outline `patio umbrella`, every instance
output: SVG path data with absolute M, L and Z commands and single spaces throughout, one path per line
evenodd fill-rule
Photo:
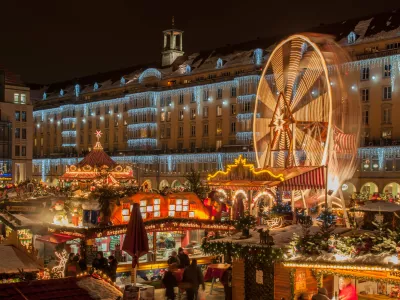
M 147 235 L 140 211 L 139 204 L 134 203 L 129 222 L 126 235 L 123 244 L 122 249 L 133 257 L 132 266 L 134 269 L 138 263 L 138 259 L 143 255 L 149 252 L 148 240 Z

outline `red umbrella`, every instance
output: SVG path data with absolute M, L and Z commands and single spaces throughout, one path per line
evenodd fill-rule
M 135 203 L 132 210 L 129 223 L 127 228 L 127 232 L 123 243 L 122 250 L 126 251 L 126 252 L 133 257 L 132 264 L 133 269 L 138 263 L 138 259 L 143 255 L 149 252 L 148 240 L 147 235 L 140 211 L 139 204 Z

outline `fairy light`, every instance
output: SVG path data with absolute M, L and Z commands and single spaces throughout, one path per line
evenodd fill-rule
M 52 273 L 54 273 L 56 277 L 60 278 L 64 277 L 65 271 L 65 267 L 66 263 L 68 260 L 68 254 L 66 250 L 64 249 L 61 253 L 59 252 L 55 252 L 55 254 L 58 260 L 59 260 L 58 265 L 52 268 Z

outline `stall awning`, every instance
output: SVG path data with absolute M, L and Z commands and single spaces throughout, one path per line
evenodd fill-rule
M 298 172 L 293 172 L 287 176 L 285 180 L 281 183 L 282 189 L 288 191 L 295 190 L 318 189 L 325 189 L 325 172 L 324 167 L 313 167 L 315 168 L 307 167 L 297 167 L 296 170 Z
M 69 235 L 61 234 L 53 234 L 51 235 L 47 235 L 39 237 L 36 238 L 36 241 L 40 241 L 55 244 L 59 244 L 64 243 L 71 240 L 76 239 L 79 237 Z

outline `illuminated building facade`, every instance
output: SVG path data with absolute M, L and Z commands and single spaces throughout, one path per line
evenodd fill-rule
M 33 125 L 32 121 L 33 107 L 30 100 L 30 89 L 22 83 L 18 76 L 7 71 L 0 71 L 0 184 L 8 182 L 17 183 L 32 178 L 32 146 L 31 139 L 33 132 Z
M 250 161 L 255 160 L 252 144 L 252 121 L 258 81 L 263 67 L 276 39 L 263 39 L 193 54 L 184 54 L 183 41 L 183 31 L 175 29 L 165 30 L 161 65 L 139 66 L 81 78 L 76 81 L 52 84 L 40 90 L 41 99 L 35 103 L 34 120 L 34 177 L 54 184 L 65 170 L 65 166 L 77 163 L 94 144 L 95 130 L 101 130 L 104 134 L 102 141 L 103 147 L 116 162 L 134 163 L 135 177 L 140 182 L 148 179 L 154 187 L 177 186 L 184 183 L 184 176 L 193 167 L 206 175 L 219 169 L 241 154 Z M 362 103 L 363 122 L 359 152 L 360 156 L 359 169 L 353 180 L 344 186 L 347 193 L 358 191 L 400 193 L 400 184 L 394 179 L 400 176 L 400 145 L 396 145 L 400 135 L 400 126 L 396 126 L 396 115 L 400 108 L 396 103 L 400 98 L 398 91 L 400 68 L 400 12 L 389 12 L 370 17 L 323 26 L 308 31 L 334 35 L 339 44 L 346 48 L 353 61 L 340 67 L 345 74 L 349 93 L 357 93 Z

